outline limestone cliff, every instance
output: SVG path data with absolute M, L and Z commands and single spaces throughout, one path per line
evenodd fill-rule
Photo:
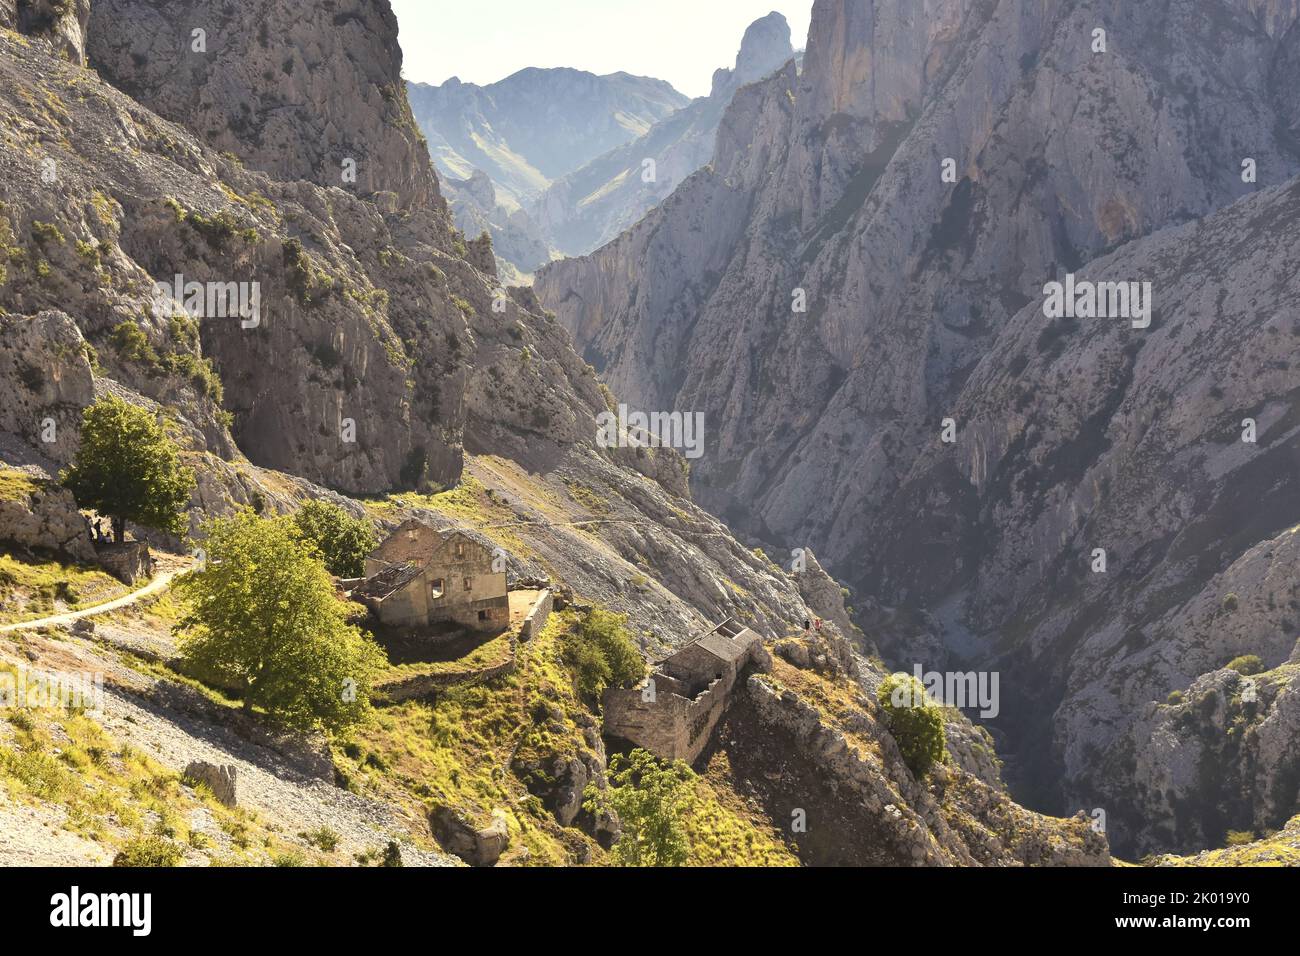
M 1213 576 L 1300 520 L 1295 480 L 1295 330 L 1287 319 L 1297 148 L 1291 90 L 1299 79 L 1297 6 L 1231 0 L 1153 8 L 1139 4 L 938 0 L 923 3 L 817 0 L 802 74 L 788 70 L 737 94 L 721 125 L 712 165 L 691 177 L 640 223 L 594 254 L 544 268 L 535 288 L 613 389 L 636 408 L 702 411 L 713 429 L 709 448 L 690 473 L 696 498 L 753 538 L 809 548 L 860 592 L 854 602 L 929 618 L 952 661 L 1002 671 L 1010 700 L 997 729 L 1012 734 L 1018 785 L 1038 807 L 1110 806 L 1120 848 L 1152 840 L 1114 807 L 1141 805 L 1131 779 L 1108 774 L 1101 754 L 1136 716 L 1119 703 L 1129 693 L 1157 701 L 1195 675 L 1147 671 L 1142 649 L 1166 647 L 1164 617 L 1207 586 Z M 1154 284 L 1155 322 L 1143 332 L 1118 319 L 1050 322 L 1042 313 L 1044 283 L 1070 273 Z M 884 653 L 909 668 L 921 650 L 903 633 Z M 1089 573 L 1089 555 L 1106 546 L 1112 562 L 1106 574 Z M 1241 442 L 1242 420 L 1257 419 L 1261 441 Z M 955 444 L 940 441 L 944 418 L 957 428 Z M 1194 639 L 1214 648 L 1217 636 L 1202 630 Z

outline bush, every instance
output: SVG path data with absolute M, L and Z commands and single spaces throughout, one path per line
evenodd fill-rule
M 326 852 L 332 852 L 339 844 L 339 835 L 330 828 L 322 826 L 316 830 L 308 832 L 301 833 L 300 837 L 310 844 Z
M 1166 703 L 1171 706 L 1175 706 L 1184 702 L 1184 696 L 1183 691 L 1175 690 L 1170 692 L 1166 699 Z
M 159 836 L 146 836 L 132 839 L 115 855 L 112 866 L 117 867 L 177 867 L 182 859 L 182 852 L 179 846 Z
M 924 777 L 934 763 L 942 762 L 945 743 L 943 711 L 930 700 L 922 684 L 914 676 L 898 673 L 889 676 L 881 683 L 876 699 L 885 712 L 889 730 L 894 737 L 905 763 L 918 779 Z
M 1234 593 L 1228 593 L 1222 600 L 1222 609 L 1226 612 L 1235 612 L 1239 607 L 1239 597 Z
M 1259 656 L 1252 654 L 1237 656 L 1227 664 L 1227 668 L 1235 671 L 1244 676 L 1254 675 L 1263 672 L 1265 668 L 1264 664 Z
M 342 508 L 328 502 L 312 500 L 304 504 L 294 516 L 295 523 L 304 540 L 312 543 L 320 550 L 327 570 L 332 574 L 344 578 L 360 577 L 363 573 L 365 557 L 375 549 L 378 539 L 372 524 L 367 520 L 354 518 Z
M 1238 831 L 1228 830 L 1226 836 L 1226 845 L 1231 846 L 1240 846 L 1249 844 L 1255 841 L 1255 834 L 1251 831 Z
M 637 748 L 628 755 L 614 755 L 609 764 L 609 789 L 602 791 L 591 784 L 585 792 L 584 808 L 595 816 L 610 808 L 617 813 L 622 826 L 622 836 L 612 849 L 612 859 L 619 866 L 682 866 L 689 857 L 691 845 L 684 818 L 694 802 L 694 772 L 681 760 L 663 764 L 647 751 Z
M 561 643 L 561 659 L 574 675 L 579 693 L 593 699 L 598 699 L 607 687 L 628 687 L 639 681 L 645 672 L 645 664 L 639 649 L 626 630 L 626 616 L 597 609 L 590 612 L 582 621 L 577 631 L 566 634 Z

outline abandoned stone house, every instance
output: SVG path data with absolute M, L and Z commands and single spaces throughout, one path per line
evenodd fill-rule
M 632 689 L 610 688 L 603 696 L 604 728 L 606 735 L 643 747 L 662 759 L 681 759 L 692 764 L 704 749 L 712 731 L 728 705 L 742 672 L 751 664 L 763 671 L 770 669 L 770 658 L 758 634 L 728 618 L 657 664 L 649 676 Z
M 505 570 L 490 547 L 464 531 L 440 532 L 414 519 L 404 523 L 365 559 L 365 578 L 351 589 L 351 597 L 371 609 L 383 625 L 404 630 L 430 628 L 440 625 L 454 625 L 478 631 L 501 631 L 509 625 L 510 614 Z

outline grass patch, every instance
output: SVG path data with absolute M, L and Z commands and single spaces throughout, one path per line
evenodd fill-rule
M 17 623 L 55 614 L 91 607 L 129 593 L 129 587 L 98 568 L 51 559 L 33 559 L 20 556 L 8 551 L 0 551 L 0 623 Z
M 13 735 L 0 749 L 0 786 L 11 799 L 35 805 L 56 806 L 65 811 L 64 829 L 105 846 L 115 857 L 115 866 L 177 865 L 186 847 L 203 849 L 206 855 L 222 854 L 212 862 L 265 864 L 273 853 L 289 848 L 251 810 L 222 806 L 204 787 L 185 787 L 179 774 L 163 767 L 147 755 L 114 739 L 89 712 L 67 709 L 32 709 L 12 712 L 8 718 Z M 0 664 L 0 670 L 16 675 L 16 669 Z

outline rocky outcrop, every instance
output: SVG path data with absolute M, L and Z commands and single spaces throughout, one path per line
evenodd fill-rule
M 783 686 L 778 676 L 753 675 L 748 682 L 748 716 L 757 724 L 750 732 L 771 734 L 776 748 L 791 755 L 768 784 L 800 802 L 804 829 L 791 836 L 806 863 L 913 866 L 989 865 L 1071 866 L 1110 865 L 1105 837 L 1094 830 L 1082 815 L 1068 821 L 1042 817 L 1018 807 L 1004 794 L 955 766 L 936 765 L 927 784 L 918 784 L 904 765 L 894 742 L 870 710 L 839 714 L 840 727 L 793 688 Z M 839 817 L 852 824 L 841 828 Z
M 95 561 L 95 551 L 92 545 L 87 521 L 81 514 L 71 493 L 55 483 L 42 477 L 34 477 L 22 471 L 0 468 L 0 541 L 25 549 L 58 554 L 89 565 Z
M 599 76 L 579 70 L 529 68 L 487 86 L 465 83 L 454 77 L 440 86 L 409 83 L 409 95 L 415 117 L 428 139 L 433 159 L 442 175 L 464 180 L 477 168 L 490 176 L 500 192 L 517 202 L 537 194 L 553 180 L 641 133 L 688 101 L 663 81 L 621 73 Z
M 486 173 L 476 169 L 468 180 L 444 179 L 441 184 L 453 214 L 457 228 L 466 236 L 477 237 L 486 232 L 491 236 L 497 271 L 505 285 L 521 285 L 527 275 L 552 259 L 552 254 L 538 227 L 527 213 L 516 205 L 512 208 L 498 201 L 493 183 Z
M 1120 748 L 1132 762 L 1133 791 L 1132 818 L 1126 821 L 1139 853 L 1155 846 L 1178 845 L 1192 852 L 1225 845 L 1229 831 L 1263 834 L 1284 826 L 1295 813 L 1300 776 L 1300 756 L 1293 745 L 1300 730 L 1300 655 L 1287 663 L 1266 672 L 1245 674 L 1225 668 L 1200 677 L 1185 691 L 1172 693 L 1166 702 L 1148 704 Z
M 668 197 L 679 184 L 710 161 L 722 115 L 739 88 L 764 77 L 793 58 L 789 26 L 782 15 L 774 12 L 754 22 L 746 31 L 734 69 L 720 69 L 713 75 L 712 92 L 660 121 L 636 139 L 599 156 L 550 185 L 529 207 L 545 237 L 567 256 L 584 256 L 635 224 L 648 210 Z
M 430 818 L 434 832 L 444 849 L 474 867 L 490 867 L 495 865 L 509 845 L 509 836 L 505 815 L 497 813 L 487 825 L 480 827 L 471 822 L 455 808 L 444 806 L 435 809 Z
M 68 464 L 78 446 L 81 409 L 93 401 L 95 390 L 92 363 L 94 352 L 86 343 L 75 321 L 65 313 L 51 310 L 32 315 L 0 315 L 0 430 L 17 436 L 56 462 Z M 4 237 L 7 221 L 0 217 L 0 245 Z
M 802 549 L 792 560 L 791 575 L 797 583 L 801 596 L 816 616 L 835 625 L 841 635 L 852 640 L 866 653 L 875 653 L 875 649 L 852 620 L 845 604 L 846 592 L 821 566 L 811 549 Z
M 86 61 L 86 31 L 90 10 L 90 0 L 4 0 L 0 5 L 0 25 L 45 41 L 56 56 L 78 65 L 84 65 Z

